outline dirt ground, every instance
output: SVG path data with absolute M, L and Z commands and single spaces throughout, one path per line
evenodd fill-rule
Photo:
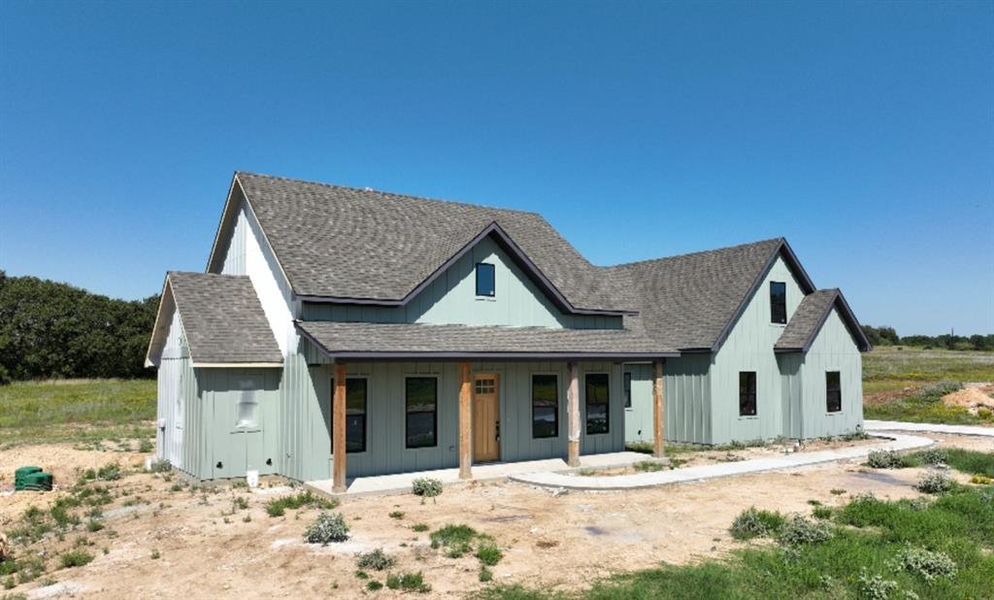
M 966 408 L 972 415 L 976 416 L 982 410 L 994 410 L 994 384 L 986 383 L 967 383 L 962 390 L 948 394 L 942 398 L 943 402 L 948 406 L 958 406 Z
M 574 492 L 563 494 L 513 483 L 479 483 L 446 488 L 437 501 L 424 503 L 410 494 L 346 499 L 340 508 L 352 531 L 349 542 L 322 547 L 303 543 L 303 532 L 318 514 L 315 509 L 288 510 L 285 517 L 269 518 L 264 509 L 266 501 L 292 491 L 281 484 L 252 491 L 227 485 L 195 490 L 177 485 L 180 477 L 136 472 L 107 484 L 116 494 L 113 503 L 104 507 L 104 529 L 92 533 L 81 527 L 59 539 L 53 535 L 29 548 L 46 556 L 49 572 L 38 580 L 12 589 L 34 598 L 73 595 L 86 598 L 351 597 L 400 597 L 400 591 L 365 592 L 366 581 L 356 577 L 355 553 L 381 547 L 399 560 L 393 572 L 421 572 L 432 589 L 428 597 L 462 596 L 480 589 L 478 560 L 470 555 L 455 560 L 429 547 L 428 532 L 413 532 L 413 524 L 425 523 L 433 530 L 448 524 L 465 524 L 495 537 L 505 556 L 493 569 L 495 583 L 518 583 L 550 589 L 573 590 L 620 571 L 719 557 L 740 546 L 726 531 L 736 514 L 750 506 L 808 514 L 813 499 L 831 507 L 846 503 L 852 495 L 867 493 L 890 499 L 920 495 L 912 488 L 921 470 L 874 471 L 849 462 L 699 483 L 623 492 Z M 7 479 L 0 481 L 0 531 L 13 527 L 30 504 L 45 507 L 65 492 L 9 494 L 11 474 L 18 465 L 35 464 L 55 473 L 57 481 L 71 486 L 83 470 L 114 462 L 139 467 L 146 457 L 140 453 L 86 450 L 63 445 L 37 445 L 0 451 L 0 470 Z M 59 570 L 55 556 L 79 543 L 96 557 L 86 566 Z M 994 452 L 994 440 L 930 434 L 942 445 Z M 237 496 L 248 500 L 247 510 L 232 507 Z M 370 572 L 373 578 L 384 582 L 385 574 Z

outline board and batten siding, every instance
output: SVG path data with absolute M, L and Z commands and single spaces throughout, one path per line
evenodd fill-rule
M 786 302 L 788 322 L 797 309 L 804 295 L 797 280 L 782 258 L 777 258 L 724 343 L 714 357 L 711 373 L 712 445 L 774 438 L 781 435 L 783 425 L 782 404 L 782 385 L 777 360 L 772 348 L 783 333 L 785 325 L 771 323 L 770 282 L 786 282 Z M 757 411 L 756 416 L 739 416 L 739 372 L 756 371 Z
M 622 317 L 566 314 L 560 311 L 538 287 L 491 238 L 485 238 L 445 271 L 406 305 L 397 307 L 311 303 L 303 303 L 302 312 L 303 320 L 358 322 L 447 324 L 459 324 L 473 326 L 528 326 L 558 328 L 591 328 L 618 329 L 622 327 Z M 481 297 L 476 295 L 475 270 L 477 262 L 493 264 L 495 268 L 495 297 Z
M 711 353 L 701 353 L 666 359 L 664 365 L 664 421 L 666 441 L 671 442 L 699 444 L 710 444 L 711 435 L 710 380 Z M 653 366 L 648 364 L 627 364 L 624 370 L 632 372 L 632 409 L 626 409 L 626 442 L 640 442 L 651 443 L 654 439 Z
M 777 358 L 782 385 L 781 390 L 783 425 L 783 436 L 791 438 L 803 438 L 802 425 L 802 382 L 801 369 L 804 357 L 800 352 L 795 353 L 778 354 Z
M 359 362 L 347 364 L 347 376 L 367 379 L 366 451 L 348 453 L 348 477 L 458 467 L 458 396 L 461 382 L 459 364 L 451 362 Z M 510 461 L 565 457 L 567 449 L 566 389 L 569 376 L 564 362 L 515 362 L 511 363 L 475 363 L 471 365 L 473 374 L 493 374 L 499 377 L 501 461 Z M 326 365 L 309 366 L 291 358 L 292 377 L 300 379 L 285 389 L 294 391 L 282 399 L 285 415 L 283 437 L 286 455 L 282 472 L 289 477 L 301 480 L 329 479 L 332 462 L 330 424 L 333 370 Z M 624 447 L 624 408 L 620 363 L 580 363 L 581 423 L 585 423 L 585 394 L 584 377 L 586 373 L 609 373 L 609 433 L 590 435 L 581 426 L 581 452 L 587 454 L 621 451 Z M 414 375 L 438 378 L 437 419 L 437 443 L 435 447 L 408 449 L 406 445 L 405 379 Z M 558 382 L 559 436 L 534 440 L 532 434 L 531 382 L 533 374 L 556 374 Z
M 863 425 L 862 365 L 860 352 L 852 336 L 834 307 L 801 363 L 801 437 L 808 438 L 840 435 L 854 432 Z M 830 414 L 827 410 L 826 375 L 827 371 L 840 371 L 842 410 Z
M 199 404 L 197 396 L 197 383 L 180 315 L 173 307 L 169 327 L 159 363 L 157 377 L 157 457 L 162 460 L 168 460 L 173 466 L 198 477 L 199 462 L 191 454 L 191 446 L 197 443 L 189 439 L 199 433 Z

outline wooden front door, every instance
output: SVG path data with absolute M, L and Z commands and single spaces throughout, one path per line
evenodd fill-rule
M 478 374 L 474 376 L 473 397 L 473 462 L 495 461 L 500 459 L 500 422 L 499 377 L 494 374 Z

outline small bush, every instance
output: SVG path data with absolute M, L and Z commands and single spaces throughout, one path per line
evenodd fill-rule
M 385 554 L 380 547 L 369 552 L 359 554 L 357 557 L 357 566 L 361 569 L 370 569 L 378 571 L 383 571 L 395 565 L 396 559 Z
M 87 530 L 91 532 L 97 532 L 103 529 L 104 525 L 99 521 L 94 519 L 90 519 L 87 524 Z
M 484 583 L 492 581 L 493 576 L 493 572 L 486 566 L 482 566 L 479 573 L 479 581 Z
M 147 438 L 144 438 L 140 440 L 138 452 L 143 453 L 149 453 L 154 451 L 154 445 L 151 440 Z
M 471 551 L 472 544 L 478 534 L 474 529 L 465 525 L 448 525 L 430 534 L 431 547 L 436 549 L 443 546 L 449 550 L 449 556 L 453 558 L 457 558 Z
M 880 576 L 876 575 L 871 576 L 864 572 L 860 576 L 858 581 L 859 585 L 860 598 L 868 600 L 888 600 L 894 592 L 898 589 L 897 581 L 885 580 Z
M 93 555 L 83 550 L 73 550 L 63 554 L 60 559 L 62 568 L 69 568 L 83 566 L 89 563 L 94 559 Z
M 412 483 L 412 490 L 413 494 L 422 498 L 422 502 L 427 498 L 434 498 L 438 496 L 442 493 L 442 483 L 439 479 L 431 478 L 417 478 Z
M 322 512 L 317 519 L 305 532 L 305 538 L 308 543 L 318 543 L 325 545 L 334 542 L 345 542 L 348 538 L 349 528 L 345 521 L 343 516 L 339 513 L 328 513 Z
M 813 544 L 825 542 L 833 537 L 834 531 L 828 523 L 811 521 L 800 515 L 795 515 L 793 519 L 786 522 L 779 534 L 779 539 L 782 544 L 789 546 L 797 546 L 807 544 Z
M 376 580 L 369 580 L 366 585 L 366 589 L 369 591 L 377 591 L 383 588 L 383 584 Z
M 150 471 L 154 473 L 161 473 L 170 471 L 172 468 L 171 462 L 167 459 L 161 459 L 152 462 L 150 466 Z
M 421 593 L 428 593 L 432 587 L 424 582 L 422 572 L 417 573 L 405 573 L 401 575 L 392 574 L 388 576 L 386 586 L 391 589 L 398 590 L 411 591 Z
M 403 519 L 405 513 L 401 511 L 391 511 L 388 516 L 393 519 L 397 519 L 398 520 Z
M 933 466 L 946 464 L 948 461 L 948 455 L 945 451 L 934 448 L 930 448 L 920 452 L 916 455 L 922 464 Z
M 867 465 L 872 468 L 879 469 L 896 469 L 905 467 L 905 462 L 901 455 L 893 451 L 871 451 L 868 456 Z
M 339 505 L 339 500 L 330 500 L 313 494 L 309 491 L 304 492 L 271 500 L 266 505 L 267 514 L 271 517 L 277 517 L 284 516 L 287 509 L 298 509 L 308 506 L 330 511 Z
M 819 519 L 824 520 L 830 519 L 833 513 L 832 509 L 828 507 L 823 506 L 819 506 L 812 509 L 812 514 L 815 518 Z
M 476 556 L 483 565 L 488 566 L 494 566 L 499 563 L 503 556 L 502 552 L 492 540 L 486 540 L 481 543 L 477 549 Z
M 423 523 L 419 523 L 414 525 L 410 528 L 415 532 L 424 532 L 429 530 L 429 526 Z
M 830 490 L 830 494 L 835 495 L 841 495 L 845 494 L 847 490 L 840 488 L 834 488 Z
M 921 477 L 915 487 L 919 491 L 924 493 L 937 494 L 949 491 L 953 486 L 953 480 L 947 474 L 937 471 L 930 471 Z
M 908 572 L 921 577 L 930 582 L 939 578 L 950 578 L 955 576 L 957 571 L 957 565 L 950 556 L 942 552 L 931 551 L 924 548 L 909 547 L 899 553 L 897 557 L 897 563 L 898 567 Z
M 159 550 L 157 549 L 153 549 L 150 556 L 151 559 L 156 560 L 160 558 L 161 554 Z
M 729 529 L 732 537 L 738 540 L 745 540 L 773 535 L 779 532 L 785 524 L 785 519 L 780 513 L 776 512 L 761 510 L 751 507 L 738 515 Z

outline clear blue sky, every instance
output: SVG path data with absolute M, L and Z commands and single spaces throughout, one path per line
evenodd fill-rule
M 344 4 L 124 3 L 0 2 L 0 269 L 65 281 L 108 295 L 132 299 L 159 292 L 165 270 L 203 270 L 234 169 L 539 211 L 591 261 L 611 264 L 780 236 L 787 237 L 819 287 L 841 287 L 864 324 L 892 324 L 902 333 L 994 333 L 994 7 L 993 3 L 534 3 L 516 2 Z

